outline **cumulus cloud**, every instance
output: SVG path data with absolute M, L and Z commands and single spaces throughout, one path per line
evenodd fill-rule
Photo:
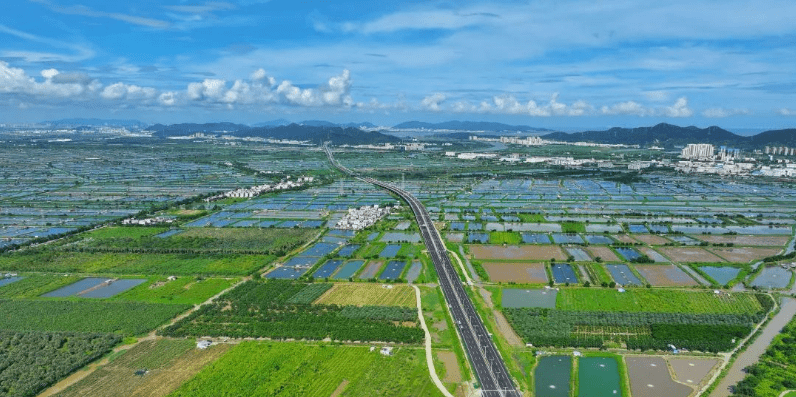
M 349 70 L 344 70 L 341 75 L 330 78 L 327 83 L 322 85 L 316 89 L 302 89 L 293 85 L 290 81 L 286 80 L 280 83 L 277 88 L 276 92 L 284 102 L 295 105 L 306 106 L 344 106 L 351 107 L 354 103 L 350 95 L 351 78 Z
M 421 105 L 424 109 L 434 111 L 441 111 L 440 105 L 446 100 L 446 95 L 442 93 L 434 93 L 426 97 L 421 101 Z
M 682 117 L 689 117 L 693 115 L 693 111 L 688 107 L 688 101 L 686 97 L 681 97 L 671 106 L 665 107 L 663 110 L 663 115 L 669 117 L 677 118 Z
M 60 79 L 61 74 L 57 69 L 49 69 L 43 70 L 39 73 L 45 80 L 39 81 L 30 76 L 22 69 L 12 67 L 7 63 L 0 60 L 0 93 L 5 93 L 47 97 L 57 97 L 66 98 L 92 94 L 101 88 L 101 84 L 95 80 L 88 79 L 83 75 L 70 74 Z
M 701 113 L 704 117 L 713 118 L 721 118 L 738 115 L 748 115 L 752 112 L 748 109 L 736 109 L 714 108 L 710 108 L 705 110 Z
M 785 108 L 781 108 L 777 110 L 777 113 L 783 116 L 796 116 L 796 110 Z
M 139 100 L 152 99 L 158 94 L 156 89 L 149 87 L 142 87 L 135 85 L 128 85 L 120 82 L 105 87 L 100 95 L 102 98 L 111 100 L 126 99 Z
M 647 116 L 652 114 L 653 112 L 639 103 L 634 101 L 627 101 L 608 106 L 602 106 L 601 113 L 607 115 L 626 115 Z

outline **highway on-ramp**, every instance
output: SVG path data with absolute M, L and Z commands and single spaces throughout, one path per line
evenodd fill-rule
M 328 147 L 324 147 L 330 161 L 334 166 L 347 174 L 390 191 L 401 197 L 412 209 L 420 228 L 421 234 L 438 275 L 441 288 L 453 319 L 475 373 L 481 386 L 482 396 L 489 397 L 520 397 L 521 395 L 517 390 L 502 358 L 463 286 L 447 254 L 445 246 L 426 209 L 420 201 L 408 192 L 396 186 L 371 178 L 359 176 L 336 161 Z

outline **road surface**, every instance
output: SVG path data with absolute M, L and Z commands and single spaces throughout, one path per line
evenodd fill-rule
M 328 147 L 323 146 L 332 165 L 349 175 L 356 177 L 362 181 L 376 185 L 397 194 L 408 204 L 414 213 L 427 249 L 437 272 L 442 290 L 448 307 L 480 385 L 483 397 L 522 397 L 517 390 L 502 358 L 463 286 L 447 254 L 445 246 L 426 209 L 420 201 L 408 192 L 393 185 L 382 182 L 372 178 L 358 176 L 353 172 L 337 162 Z

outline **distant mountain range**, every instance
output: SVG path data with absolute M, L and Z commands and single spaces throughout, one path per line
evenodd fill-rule
M 146 129 L 153 132 L 153 136 L 163 138 L 192 135 L 199 132 L 207 134 L 222 135 L 228 135 L 240 137 L 256 137 L 270 139 L 308 141 L 317 144 L 328 141 L 335 145 L 341 145 L 345 144 L 352 145 L 390 143 L 401 142 L 400 138 L 375 131 L 371 131 L 350 127 L 328 126 L 319 126 L 292 124 L 283 126 L 250 127 L 245 125 L 229 123 L 219 123 L 193 124 L 181 124 L 167 125 L 157 124 Z
M 538 132 L 555 131 L 548 129 L 540 128 L 523 125 L 511 125 L 494 122 L 484 122 L 462 121 L 453 120 L 439 123 L 431 123 L 416 121 L 403 122 L 392 127 L 394 129 L 415 129 L 438 130 L 469 131 L 506 132 Z
M 556 132 L 541 136 L 546 139 L 569 142 L 576 142 L 581 141 L 598 143 L 640 145 L 644 146 L 653 145 L 668 147 L 683 145 L 690 143 L 707 143 L 732 147 L 745 148 L 768 146 L 796 146 L 796 129 L 771 130 L 750 136 L 741 136 L 715 126 L 700 128 L 692 126 L 683 127 L 662 123 L 651 127 L 625 128 L 616 127 L 603 131 L 589 131 L 573 133 Z

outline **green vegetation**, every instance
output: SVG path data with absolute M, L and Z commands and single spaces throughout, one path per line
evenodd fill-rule
M 34 396 L 52 384 L 109 351 L 122 338 L 111 334 L 85 334 L 56 332 L 52 333 L 40 332 L 22 332 L 0 331 L 0 396 L 19 397 Z
M 250 281 L 223 295 L 213 303 L 202 307 L 177 323 L 161 331 L 162 335 L 179 337 L 193 335 L 197 336 L 262 337 L 281 339 L 291 338 L 320 340 L 326 338 L 342 341 L 385 341 L 411 343 L 417 343 L 423 340 L 423 332 L 418 326 L 410 327 L 399 326 L 390 321 L 375 319 L 363 319 L 355 320 L 343 315 L 344 307 L 333 305 L 316 305 L 288 303 L 293 297 L 302 292 L 308 284 L 286 280 L 271 280 L 267 281 Z
M 613 289 L 580 288 L 576 289 L 563 289 L 558 293 L 556 305 L 556 309 L 563 310 L 590 311 L 641 312 L 714 314 L 751 314 L 760 312 L 762 308 L 759 297 L 754 294 L 736 293 L 728 294 L 724 293 L 717 295 L 708 291 L 694 291 L 651 289 L 627 289 L 623 294 Z
M 733 339 L 750 332 L 754 324 L 760 321 L 764 315 L 764 311 L 754 314 L 696 314 L 674 313 L 574 311 L 565 311 L 553 309 L 529 308 L 508 308 L 503 310 L 513 327 L 526 343 L 531 343 L 537 346 L 574 347 L 602 347 L 609 343 L 625 343 L 628 349 L 649 350 L 667 350 L 669 343 L 681 348 L 714 352 L 730 350 L 734 345 Z M 716 329 L 715 333 L 710 336 L 710 329 Z
M 796 389 L 796 320 L 792 320 L 774 340 L 760 359 L 758 363 L 754 364 L 747 368 L 747 375 L 735 388 L 734 396 L 755 397 L 777 397 L 783 391 Z M 791 392 L 785 396 L 795 394 Z
M 522 238 L 520 234 L 516 232 L 490 232 L 489 242 L 492 244 L 501 244 L 516 245 L 522 243 Z
M 136 335 L 146 333 L 182 312 L 186 311 L 190 305 L 162 304 L 76 300 L 65 301 L 45 300 L 32 301 L 28 300 L 0 300 L 0 313 L 3 313 L 3 319 L 0 325 L 2 329 L 18 331 L 62 331 L 116 333 L 127 335 Z
M 286 303 L 293 304 L 309 304 L 313 302 L 322 295 L 334 285 L 330 283 L 317 283 L 315 284 L 308 284 L 302 289 L 297 293 L 287 300 Z
M 160 231 L 165 229 L 134 227 L 101 228 L 96 236 L 90 233 L 83 239 L 69 246 L 70 250 L 92 251 L 137 252 L 141 250 L 156 252 L 186 252 L 201 251 L 250 254 L 257 253 L 281 256 L 303 244 L 317 234 L 317 230 L 294 228 L 290 229 L 226 228 L 186 228 L 182 233 L 164 238 L 156 237 L 154 233 L 142 233 L 149 230 Z
M 275 257 L 266 255 L 218 254 L 199 253 L 193 254 L 112 253 L 65 252 L 49 250 L 29 250 L 0 256 L 0 268 L 11 271 L 36 271 L 62 273 L 100 273 L 125 274 L 194 275 L 245 275 L 270 263 Z
M 342 396 L 358 397 L 385 396 L 440 396 L 439 392 L 430 380 L 422 350 L 396 349 L 393 356 L 383 356 L 377 351 L 370 352 L 367 346 L 312 345 L 299 343 L 267 343 L 245 342 L 236 346 L 220 359 L 207 367 L 194 378 L 172 393 L 170 397 L 237 396 L 329 396 L 342 387 Z
M 542 214 L 535 214 L 521 213 L 515 214 L 520 218 L 522 222 L 531 223 L 540 223 L 547 222 Z
M 166 277 L 161 277 L 142 284 L 130 290 L 109 299 L 109 300 L 160 303 L 199 304 L 234 284 L 236 279 L 210 278 L 180 277 L 175 280 L 169 281 Z
M 585 233 L 585 223 L 581 222 L 562 222 L 561 225 L 563 233 Z
M 385 320 L 396 321 L 415 321 L 417 318 L 417 312 L 416 308 L 393 306 L 345 306 L 340 314 L 345 317 L 353 319 Z

